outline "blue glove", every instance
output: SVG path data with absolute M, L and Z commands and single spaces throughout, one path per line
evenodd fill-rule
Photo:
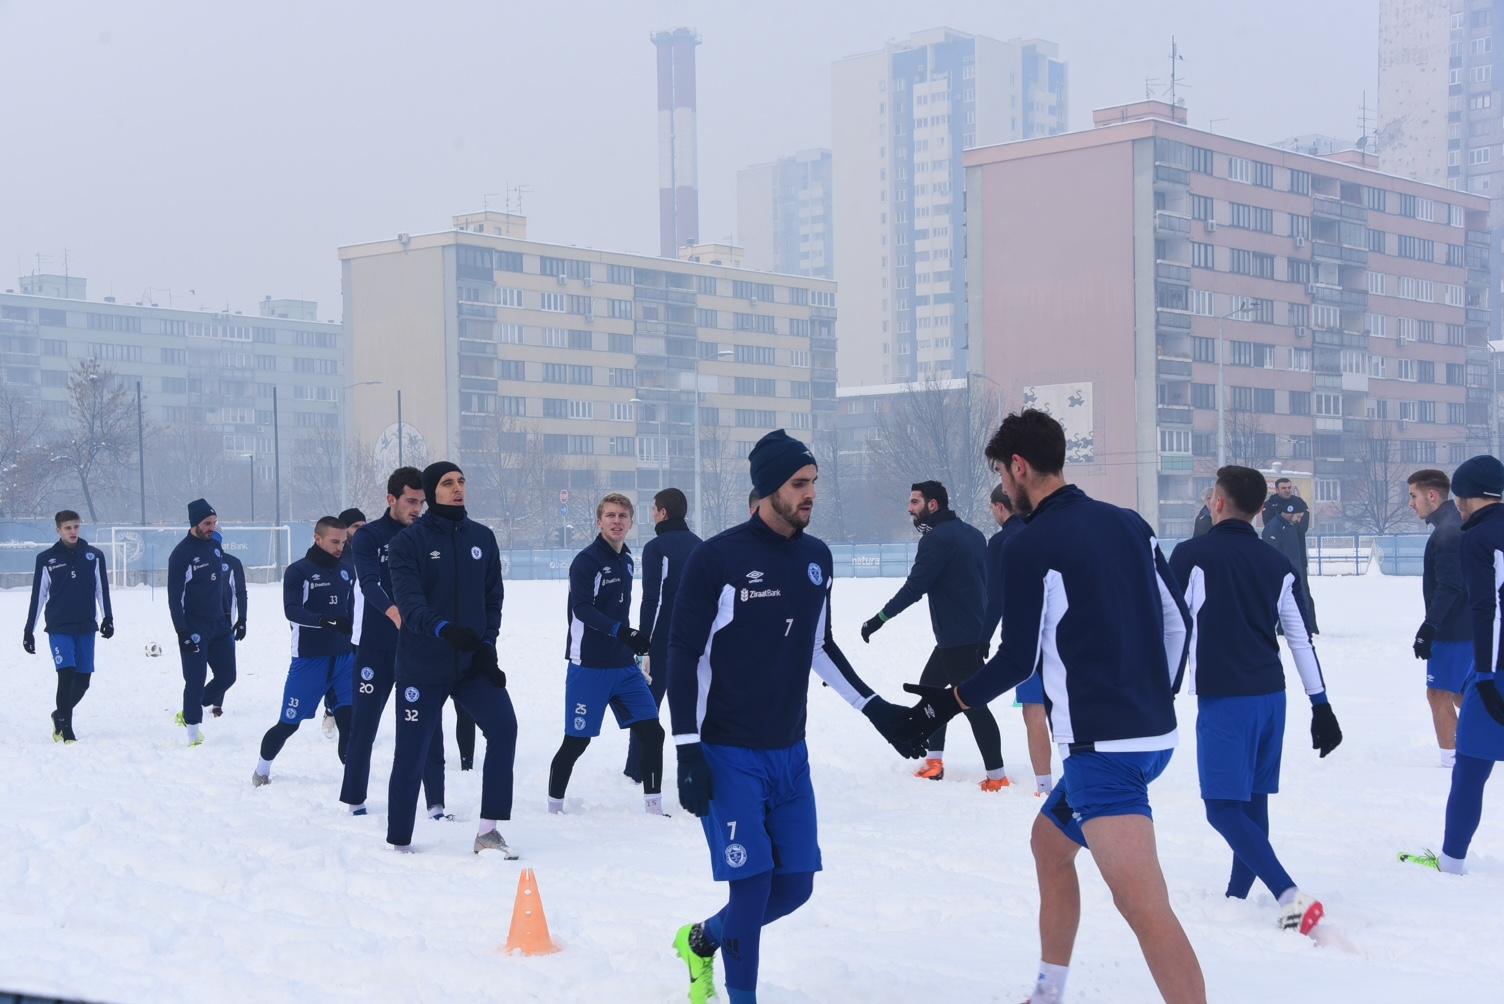
M 1497 689 L 1497 674 L 1493 672 L 1484 673 L 1480 672 L 1474 674 L 1474 687 L 1484 707 L 1495 722 L 1504 725 L 1504 697 Z
M 863 714 L 902 757 L 913 759 L 921 758 L 928 752 L 924 739 L 915 741 L 907 736 L 907 726 L 909 718 L 909 710 L 890 703 L 875 695 L 862 709 Z
M 679 801 L 682 808 L 696 817 L 703 817 L 708 814 L 712 795 L 712 785 L 711 774 L 700 743 L 696 742 L 677 746 L 677 770 Z

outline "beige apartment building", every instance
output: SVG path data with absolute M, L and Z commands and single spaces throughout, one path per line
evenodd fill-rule
M 349 371 L 352 382 L 380 382 L 351 399 L 349 432 L 395 462 L 398 433 L 395 392 L 401 390 L 403 458 L 449 456 L 485 475 L 482 507 L 515 515 L 544 507 L 537 520 L 544 526 L 567 520 L 580 532 L 593 522 L 594 495 L 607 488 L 625 491 L 645 505 L 660 486 L 675 485 L 689 493 L 691 518 L 712 531 L 745 514 L 748 452 L 759 437 L 776 427 L 807 437 L 835 412 L 835 284 L 828 280 L 755 271 L 716 262 L 736 259 L 718 255 L 687 261 L 529 241 L 521 216 L 487 212 L 456 216 L 453 230 L 341 247 Z M 697 458 L 701 497 L 695 498 Z
M 1186 534 L 1219 460 L 1309 476 L 1316 526 L 1331 531 L 1356 527 L 1381 489 L 1417 466 L 1451 466 L 1489 444 L 1487 199 L 1380 173 L 1357 151 L 1320 158 L 1187 128 L 1184 109 L 1149 101 L 1097 111 L 1092 130 L 968 151 L 968 307 L 981 370 L 1001 384 L 1008 405 L 1034 404 L 1062 417 L 1070 442 L 1070 477 L 1093 495 L 1137 509 L 1167 537 Z

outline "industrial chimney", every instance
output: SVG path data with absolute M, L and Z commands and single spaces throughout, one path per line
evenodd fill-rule
M 671 31 L 657 32 L 651 37 L 657 51 L 660 181 L 660 256 L 676 258 L 681 247 L 698 242 L 697 145 L 695 79 L 695 49 L 702 39 L 693 29 L 681 27 Z

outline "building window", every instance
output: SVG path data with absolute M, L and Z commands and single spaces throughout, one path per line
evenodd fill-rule
M 544 311 L 561 313 L 565 312 L 567 303 L 565 294 L 556 292 L 541 292 L 540 297 L 540 309 Z
M 1192 194 L 1190 198 L 1193 219 L 1206 221 L 1214 219 L 1214 201 L 1211 197 Z
M 1194 361 L 1216 363 L 1216 340 L 1208 337 L 1191 336 L 1192 357 Z
M 1304 372 L 1310 371 L 1312 366 L 1312 350 L 1307 348 L 1290 347 L 1289 352 L 1289 369 L 1293 371 Z
M 1291 169 L 1290 174 L 1289 192 L 1300 194 L 1310 194 L 1310 189 L 1311 177 L 1309 173 L 1304 171 Z
M 1189 155 L 1190 169 L 1195 172 L 1209 175 L 1213 173 L 1214 162 L 1213 151 L 1209 149 L 1195 146 L 1189 146 Z
M 1311 262 L 1303 259 L 1289 258 L 1287 262 L 1287 281 L 1304 285 L 1311 283 Z M 1292 303 L 1292 307 L 1297 306 Z
M 1215 296 L 1210 290 L 1191 289 L 1190 294 L 1190 311 L 1199 316 L 1215 316 Z
M 1312 400 L 1312 393 L 1304 391 L 1290 391 L 1289 396 L 1289 414 L 1303 416 L 1311 414 Z
M 503 380 L 526 381 L 524 361 L 519 360 L 500 360 L 498 366 L 498 376 Z
M 1193 409 L 1214 410 L 1216 406 L 1216 385 L 1212 384 L 1192 383 L 1191 388 L 1191 401 Z
M 1229 409 L 1233 411 L 1254 412 L 1269 414 L 1274 412 L 1275 391 L 1271 388 L 1261 388 L 1241 386 L 1233 386 L 1229 388 L 1230 394 Z
M 523 304 L 523 290 L 515 288 L 499 287 L 497 291 L 497 304 L 506 307 L 521 308 Z
M 1315 493 L 1317 502 L 1336 503 L 1341 502 L 1340 480 L 1335 478 L 1317 478 L 1315 482 Z
M 1315 392 L 1314 397 L 1314 409 L 1315 415 L 1323 417 L 1342 417 L 1342 394 Z
M 1273 367 L 1273 357 L 1274 351 L 1272 346 L 1231 339 L 1228 343 L 1229 349 L 1229 364 L 1235 366 L 1269 368 Z
M 1214 244 L 1192 241 L 1191 246 L 1193 267 L 1208 269 L 1215 269 L 1215 252 Z
M 1236 157 L 1228 157 L 1228 177 L 1232 180 L 1246 183 L 1252 181 L 1253 163 L 1250 159 Z

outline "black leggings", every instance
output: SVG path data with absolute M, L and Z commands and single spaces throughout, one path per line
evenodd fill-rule
M 288 738 L 297 730 L 299 722 L 278 722 L 265 733 L 261 742 L 260 753 L 261 758 L 268 761 L 273 760 L 283 747 Z M 337 750 L 341 764 L 345 762 L 350 724 L 352 719 L 352 709 L 349 705 L 334 709 L 333 714 L 338 731 Z
M 90 685 L 92 674 L 80 672 L 71 668 L 62 668 L 57 671 L 56 709 L 62 716 L 71 716 L 72 711 L 82 699 Z
M 953 686 L 961 684 L 977 673 L 981 666 L 981 646 L 935 647 L 921 674 L 919 683 L 930 686 Z M 1004 766 L 1000 734 L 996 720 L 986 705 L 972 708 L 964 713 L 971 727 L 986 770 L 999 770 Z M 944 752 L 947 727 L 943 725 L 929 737 L 928 746 L 932 754 Z
M 635 723 L 629 728 L 639 747 L 644 794 L 652 795 L 661 794 L 662 774 L 662 755 L 665 733 L 660 723 L 655 719 Z M 575 764 L 591 741 L 587 738 L 566 736 L 552 761 L 549 778 L 548 793 L 550 798 L 563 799 Z

